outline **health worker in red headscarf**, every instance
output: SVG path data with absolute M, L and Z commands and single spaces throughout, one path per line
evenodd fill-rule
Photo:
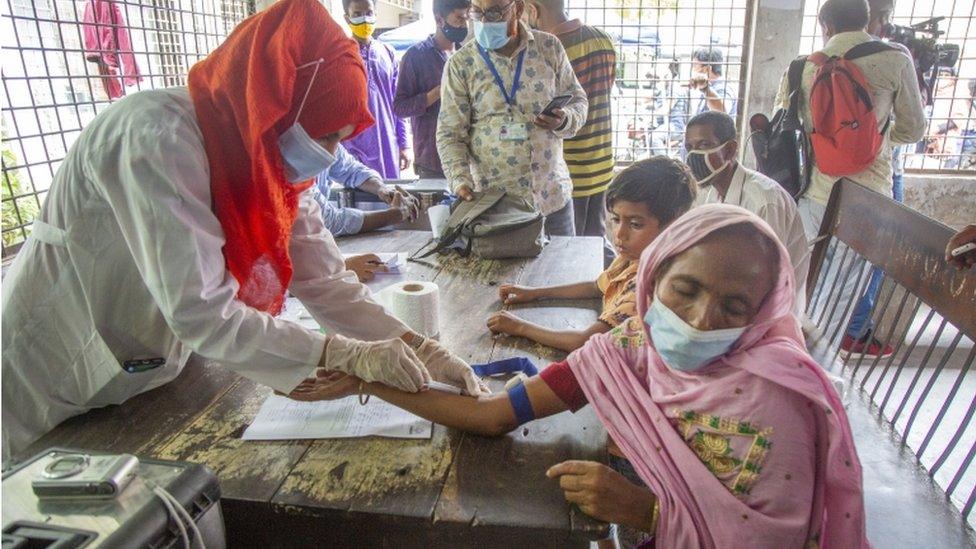
M 192 353 L 295 398 L 313 399 L 316 371 L 340 371 L 410 391 L 422 390 L 432 378 L 478 394 L 484 389 L 467 365 L 435 342 L 415 334 L 376 303 L 345 265 L 331 234 L 323 226 L 318 206 L 307 192 L 313 177 L 331 165 L 339 141 L 354 136 L 373 123 L 367 107 L 366 75 L 356 47 L 317 0 L 283 0 L 241 23 L 221 46 L 190 70 L 187 87 L 140 91 L 121 100 L 90 122 L 60 165 L 41 212 L 3 284 L 2 435 L 4 463 L 63 420 L 95 407 L 118 403 L 176 378 Z M 300 299 L 329 336 L 274 317 L 282 310 L 286 289 Z

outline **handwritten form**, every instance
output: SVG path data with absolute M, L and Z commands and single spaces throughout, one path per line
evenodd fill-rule
M 271 395 L 263 404 L 255 419 L 243 434 L 243 440 L 282 440 L 328 438 L 353 438 L 371 436 L 410 439 L 430 439 L 432 432 L 432 423 L 401 409 L 375 398 L 366 405 L 360 405 L 356 395 L 333 401 L 305 402 L 295 401 L 282 396 Z

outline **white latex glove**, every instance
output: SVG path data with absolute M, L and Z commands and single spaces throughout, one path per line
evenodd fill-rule
M 333 335 L 328 340 L 319 366 L 329 371 L 339 371 L 351 374 L 367 382 L 379 382 L 407 392 L 417 392 L 425 386 L 431 377 L 424 365 L 414 352 L 401 339 L 393 339 L 371 342 L 361 341 L 347 338 L 340 335 Z
M 491 393 L 490 389 L 484 384 L 467 363 L 452 353 L 433 339 L 427 338 L 417 351 L 417 355 L 427 368 L 433 379 L 462 389 L 463 393 L 472 396 L 478 396 Z

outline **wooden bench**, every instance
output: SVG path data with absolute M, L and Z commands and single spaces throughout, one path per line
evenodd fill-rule
M 808 346 L 821 365 L 846 379 L 848 412 L 863 469 L 869 538 L 875 547 L 975 547 L 972 510 L 976 499 L 976 427 L 971 423 L 976 407 L 976 372 L 972 371 L 976 349 L 976 272 L 957 270 L 944 262 L 944 248 L 953 230 L 890 199 L 844 179 L 833 190 L 812 259 L 807 316 L 815 326 L 808 338 Z M 855 354 L 845 359 L 837 350 L 856 300 L 867 286 L 870 272 L 865 265 L 880 267 L 885 275 L 872 313 L 874 336 L 896 349 L 889 358 L 876 358 Z M 857 286 L 854 300 L 843 300 L 839 288 L 848 282 Z
M 123 405 L 99 409 L 68 420 L 33 445 L 28 455 L 52 446 L 83 448 L 202 463 L 213 469 L 220 478 L 229 547 L 416 547 L 474 545 L 481 547 L 583 547 L 606 533 L 606 525 L 592 520 L 565 502 L 557 482 L 545 478 L 546 468 L 565 459 L 604 459 L 606 434 L 592 413 L 563 414 L 533 423 L 503 437 L 487 438 L 464 434 L 435 424 L 431 440 L 394 440 L 378 438 L 255 442 L 240 439 L 270 391 L 217 365 L 193 363 L 172 383 L 134 398 Z M 531 357 L 540 367 L 562 355 L 515 338 L 493 339 L 484 324 L 488 315 L 500 308 L 496 286 L 504 281 L 536 285 L 595 279 L 602 267 L 602 247 L 599 238 L 557 238 L 534 260 L 489 261 L 452 257 L 405 265 L 410 278 L 437 282 L 441 293 L 441 341 L 472 364 L 515 355 Z M 425 243 L 430 233 L 401 231 L 339 239 L 344 253 L 413 251 Z M 524 317 L 580 327 L 590 325 L 597 316 L 599 300 L 587 300 L 554 307 L 521 310 Z M 502 390 L 502 381 L 492 381 L 493 390 Z

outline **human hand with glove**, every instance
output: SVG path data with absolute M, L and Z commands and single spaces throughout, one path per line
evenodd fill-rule
M 417 355 L 426 367 L 433 379 L 440 382 L 460 388 L 465 395 L 476 396 L 486 395 L 491 393 L 486 384 L 478 377 L 467 363 L 448 350 L 434 339 L 425 338 L 416 350 Z M 414 338 L 422 337 L 415 334 Z
M 410 347 L 401 338 L 370 342 L 355 340 L 336 334 L 327 339 L 324 352 L 319 362 L 316 376 L 305 380 L 287 396 L 296 400 L 325 400 L 347 396 L 337 390 L 353 383 L 337 373 L 344 373 L 366 382 L 379 382 L 412 394 L 425 388 L 431 377 L 421 361 Z
M 418 392 L 431 379 L 459 388 L 464 395 L 477 396 L 490 394 L 488 387 L 478 378 L 469 365 L 434 340 L 414 334 L 410 340 L 414 343 L 409 346 L 400 339 L 377 342 L 363 342 L 336 336 L 328 341 L 316 377 L 307 379 L 288 395 L 292 399 L 309 401 L 338 399 L 355 394 L 362 389 L 360 381 L 372 382 L 377 381 L 407 392 Z M 418 385 L 418 379 L 423 381 Z

